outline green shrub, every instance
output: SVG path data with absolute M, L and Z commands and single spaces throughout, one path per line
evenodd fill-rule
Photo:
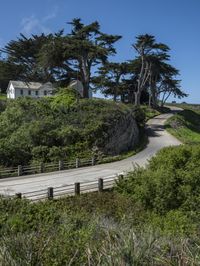
M 62 109 L 62 111 L 66 111 L 66 112 L 70 110 L 70 108 L 76 107 L 77 102 L 77 98 L 76 91 L 70 88 L 61 88 L 58 93 L 53 97 L 51 102 L 51 106 L 53 110 L 58 110 Z
M 178 147 L 171 147 L 161 150 L 155 157 L 151 159 L 149 164 L 146 169 L 139 168 L 134 171 L 129 173 L 123 181 L 119 182 L 116 189 L 121 193 L 123 193 L 132 197 L 146 208 L 154 210 L 163 213 L 172 210 L 181 208 L 187 210 L 199 210 L 200 196 L 200 146 L 180 146 Z
M 196 220 L 192 218 L 194 218 L 191 214 L 186 212 L 182 210 L 169 210 L 171 211 L 165 213 L 164 215 L 157 212 L 149 212 L 149 210 L 146 214 L 144 226 L 146 231 L 150 230 L 156 232 L 161 236 L 166 237 L 171 237 L 169 236 L 177 237 L 192 236 L 192 237 L 198 232 L 199 222 Z
M 98 146 L 98 150 L 103 149 L 105 143 L 109 138 L 109 131 L 127 116 L 135 115 L 133 109 L 123 104 L 117 104 L 111 101 L 95 99 L 80 99 L 77 101 L 74 90 L 62 89 L 59 93 L 51 97 L 46 97 L 39 99 L 23 98 L 19 98 L 13 101 L 8 101 L 7 107 L 4 112 L 0 113 L 0 166 L 14 166 L 31 164 L 35 162 L 50 162 L 58 159 L 62 157 L 72 160 L 76 157 L 82 157 L 91 158 L 93 154 L 93 149 Z

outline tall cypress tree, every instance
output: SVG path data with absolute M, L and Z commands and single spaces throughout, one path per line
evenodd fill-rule
M 103 63 L 105 63 L 110 55 L 114 55 L 116 51 L 113 45 L 117 41 L 121 38 L 121 36 L 115 35 L 109 35 L 101 32 L 99 22 L 94 22 L 85 26 L 81 21 L 81 19 L 73 19 L 69 24 L 73 27 L 70 33 L 64 36 L 60 37 L 55 36 L 51 39 L 49 43 L 42 48 L 40 55 L 40 62 L 42 66 L 49 67 L 52 63 L 56 67 L 60 67 L 65 66 L 66 70 L 66 74 L 68 73 L 72 77 L 77 76 L 83 84 L 84 89 L 83 94 L 85 98 L 89 98 L 89 91 L 92 73 L 92 68 Z

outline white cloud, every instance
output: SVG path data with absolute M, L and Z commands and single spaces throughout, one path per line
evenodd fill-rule
M 29 36 L 32 34 L 44 33 L 47 34 L 51 33 L 51 29 L 46 25 L 48 21 L 53 19 L 56 17 L 58 9 L 58 7 L 54 7 L 53 11 L 42 18 L 40 19 L 34 15 L 22 19 L 21 24 L 22 28 L 21 31 L 24 35 Z
M 33 15 L 32 16 L 27 18 L 23 18 L 22 22 L 21 23 L 22 27 L 21 32 L 26 35 L 29 36 L 32 34 L 40 33 L 42 32 L 46 34 L 50 33 L 51 31 L 48 27 L 44 25 L 42 20 L 39 19 Z

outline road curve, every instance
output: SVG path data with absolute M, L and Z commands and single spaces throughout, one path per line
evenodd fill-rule
M 182 143 L 167 132 L 164 128 L 164 124 L 167 119 L 173 115 L 173 113 L 169 113 L 165 114 L 162 114 L 148 121 L 147 126 L 147 131 L 149 139 L 149 142 L 146 148 L 134 156 L 128 158 L 117 162 L 110 163 L 87 167 L 69 170 L 50 173 L 19 177 L 0 179 L 0 194 L 7 195 L 13 195 L 17 193 L 25 193 L 38 190 L 45 189 L 48 187 L 59 187 L 75 183 L 76 182 L 88 182 L 97 180 L 99 178 L 105 178 L 111 176 L 116 175 L 123 172 L 129 171 L 133 169 L 135 164 L 143 166 L 148 163 L 148 160 L 153 156 L 162 148 L 168 146 L 172 146 L 179 145 Z M 173 112 L 180 111 L 180 108 L 171 108 Z

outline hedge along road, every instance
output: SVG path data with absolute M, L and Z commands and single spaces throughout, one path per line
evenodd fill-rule
M 123 172 L 129 171 L 134 169 L 134 165 L 145 166 L 150 158 L 155 155 L 158 151 L 164 147 L 169 146 L 181 145 L 181 142 L 167 132 L 164 128 L 164 124 L 168 118 L 170 118 L 173 114 L 173 112 L 181 111 L 181 108 L 171 107 L 172 113 L 162 114 L 148 121 L 147 126 L 147 131 L 149 142 L 146 148 L 137 154 L 133 156 L 123 160 L 115 162 L 93 166 L 75 169 L 49 173 L 25 176 L 10 178 L 0 179 L 0 194 L 7 195 L 13 195 L 17 193 L 25 193 L 38 190 L 45 189 L 49 187 L 60 187 L 78 182 L 87 182 L 94 181 L 100 178 L 105 178 L 110 176 L 117 175 Z

